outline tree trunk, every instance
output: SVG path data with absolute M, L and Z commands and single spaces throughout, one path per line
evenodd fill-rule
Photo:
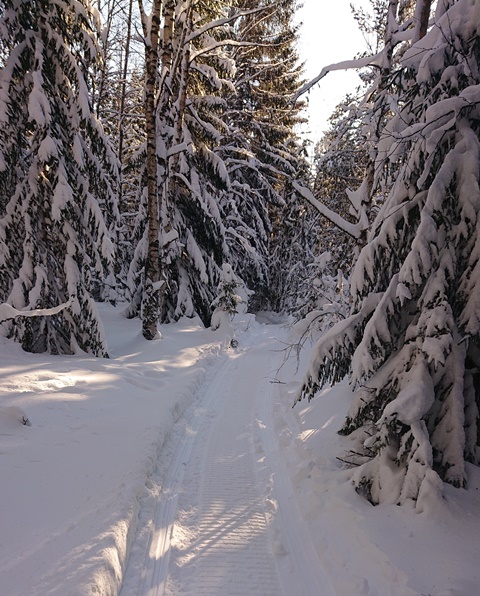
M 415 43 L 421 39 L 425 36 L 427 32 L 432 0 L 417 0 L 415 8 L 415 35 L 414 33 L 413 43 Z
M 124 141 L 124 133 L 123 126 L 125 114 L 126 93 L 128 70 L 128 66 L 130 55 L 131 29 L 133 6 L 133 0 L 129 0 L 129 4 L 127 22 L 127 29 L 125 41 L 125 50 L 123 67 L 122 72 L 121 90 L 118 125 L 118 154 L 120 165 L 120 171 L 122 175 Z M 120 205 L 122 198 L 122 184 L 120 184 Z
M 192 19 L 193 17 L 191 3 L 187 8 L 180 39 L 179 48 L 182 48 L 182 54 L 178 58 L 178 64 L 174 65 L 179 69 L 178 83 L 178 87 L 175 94 L 175 101 L 172 102 L 173 120 L 175 133 L 172 142 L 172 146 L 178 145 L 182 142 L 183 134 L 184 115 L 186 106 L 190 55 L 190 43 L 185 42 L 186 36 L 191 33 L 193 26 Z M 169 160 L 169 169 L 170 175 L 168 181 L 168 193 L 167 195 L 170 200 L 174 200 L 175 180 L 174 176 L 178 166 L 180 153 L 176 152 Z
M 142 302 L 142 333 L 146 339 L 151 340 L 159 337 L 158 329 L 159 309 L 158 292 L 160 288 L 161 273 L 159 253 L 159 209 L 157 171 L 156 101 L 158 58 L 158 40 L 160 24 L 161 0 L 154 0 L 152 7 L 151 22 L 149 27 L 144 13 L 142 1 L 139 0 L 139 7 L 141 12 L 145 38 L 146 68 L 145 95 L 145 111 L 147 146 L 147 231 L 148 245 L 144 281 L 144 288 Z

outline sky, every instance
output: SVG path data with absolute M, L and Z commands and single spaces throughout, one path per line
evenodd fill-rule
M 318 0 L 303 0 L 303 7 L 297 12 L 297 20 L 303 23 L 300 32 L 299 53 L 301 60 L 305 62 L 305 77 L 309 80 L 317 76 L 323 67 L 333 63 L 351 59 L 359 52 L 366 50 L 366 44 L 351 13 L 350 4 L 357 6 L 368 4 L 366 0 L 335 0 L 331 2 L 322 2 Z M 320 139 L 323 131 L 327 128 L 327 121 L 333 110 L 346 93 L 355 89 L 360 80 L 355 71 L 338 71 L 330 73 L 305 96 L 308 102 L 309 133 L 305 133 L 314 143 Z

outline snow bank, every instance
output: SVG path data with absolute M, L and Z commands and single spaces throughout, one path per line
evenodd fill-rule
M 477 555 L 480 544 L 480 469 L 468 463 L 469 490 L 457 489 L 442 483 L 443 499 L 437 482 L 438 476 L 433 472 L 421 497 L 421 513 L 409 506 L 397 507 L 395 502 L 374 507 L 354 491 L 352 484 L 355 468 L 350 468 L 340 460 L 356 445 L 356 436 L 345 437 L 338 435 L 353 397 L 351 387 L 345 382 L 324 389 L 309 403 L 303 401 L 291 407 L 310 359 L 307 348 L 303 354 L 296 374 L 297 364 L 293 361 L 286 364 L 281 371 L 278 396 L 274 405 L 279 446 L 288 462 L 290 478 L 298 497 L 297 502 L 307 522 L 318 553 L 328 571 L 332 585 L 339 596 L 362 595 L 411 596 L 425 594 L 432 596 L 478 596 L 480 580 Z
M 97 359 L 86 355 L 63 357 L 27 354 L 11 341 L 0 339 L 1 366 L 0 419 L 0 475 L 2 479 L 0 562 L 0 595 L 7 596 L 116 594 L 121 583 L 126 557 L 135 533 L 138 515 L 148 478 L 153 473 L 161 448 L 175 421 L 192 401 L 205 373 L 205 367 L 216 359 L 221 339 L 210 330 L 204 330 L 197 321 L 184 321 L 162 328 L 164 340 L 147 343 L 140 335 L 139 321 L 125 319 L 113 307 L 103 306 L 101 312 L 107 331 L 112 359 Z

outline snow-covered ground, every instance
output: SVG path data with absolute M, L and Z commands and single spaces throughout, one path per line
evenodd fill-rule
M 240 346 L 230 349 L 228 333 L 203 329 L 197 321 L 186 320 L 162 328 L 163 340 L 148 343 L 141 338 L 138 321 L 124 319 L 117 308 L 101 306 L 112 358 L 99 360 L 88 356 L 61 357 L 27 354 L 9 340 L 0 339 L 1 366 L 0 417 L 0 596 L 116 594 L 121 588 L 121 596 L 165 594 L 324 595 L 398 595 L 475 596 L 480 593 L 480 567 L 477 561 L 480 543 L 480 473 L 471 465 L 469 491 L 446 487 L 444 500 L 436 500 L 421 514 L 393 504 L 373 507 L 354 492 L 350 483 L 351 472 L 336 458 L 349 448 L 349 439 L 336 435 L 352 395 L 346 384 L 325 390 L 313 401 L 290 408 L 309 355 L 306 348 L 297 373 L 295 359 L 284 360 L 290 331 L 274 318 L 239 315 L 234 323 Z

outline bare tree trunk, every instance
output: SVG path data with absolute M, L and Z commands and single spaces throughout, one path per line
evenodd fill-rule
M 133 7 L 133 0 L 129 0 L 129 4 L 127 20 L 127 29 L 125 43 L 125 50 L 123 67 L 122 72 L 121 92 L 120 101 L 118 127 L 118 154 L 120 165 L 120 172 L 122 172 L 123 158 L 124 134 L 123 126 L 125 114 L 126 92 L 128 71 L 128 67 L 130 55 L 131 31 L 131 27 Z M 120 204 L 122 197 L 122 184 L 120 184 Z
M 432 0 L 417 0 L 416 2 L 414 20 L 415 18 L 415 32 L 413 40 L 413 43 L 417 42 L 425 36 L 427 32 Z
M 159 210 L 157 168 L 156 102 L 157 78 L 159 50 L 158 46 L 161 10 L 161 0 L 154 0 L 153 2 L 150 22 L 148 22 L 144 11 L 142 0 L 138 0 L 140 9 L 145 40 L 146 67 L 145 96 L 145 112 L 147 143 L 147 232 L 148 244 L 145 268 L 144 287 L 142 302 L 142 333 L 146 339 L 151 340 L 159 337 L 158 329 L 159 309 L 158 292 L 160 288 L 161 277 L 159 247 Z

